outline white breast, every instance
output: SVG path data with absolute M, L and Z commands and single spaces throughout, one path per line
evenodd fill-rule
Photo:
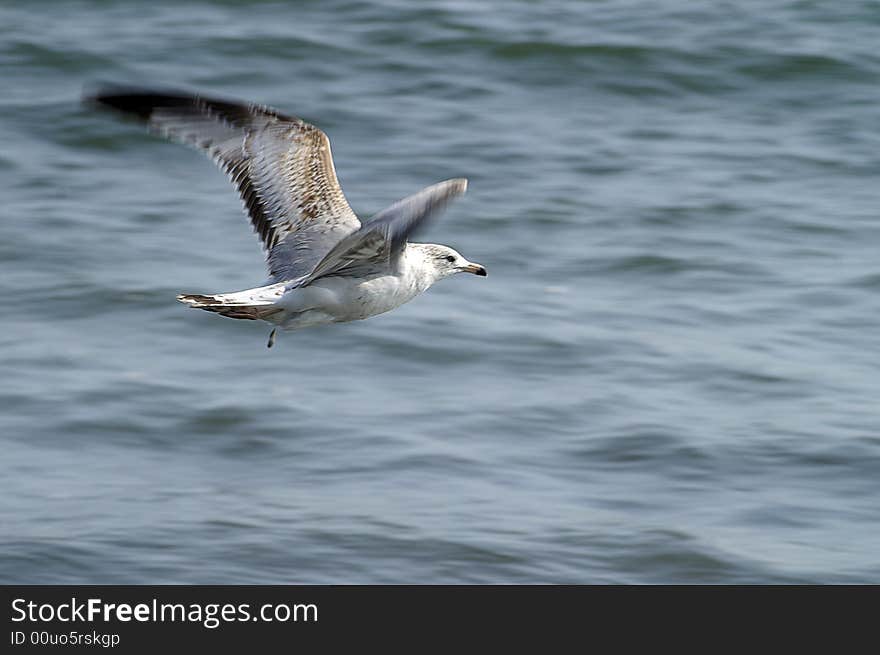
M 320 278 L 307 287 L 294 290 L 285 296 L 283 303 L 290 313 L 316 310 L 332 316 L 336 323 L 363 319 L 389 311 L 407 302 L 428 288 L 434 280 L 433 270 L 426 270 L 424 259 L 405 252 L 397 272 L 384 275 L 377 275 L 366 278 L 336 277 Z
M 365 280 L 348 280 L 349 284 L 340 289 L 340 298 L 344 307 L 345 320 L 355 320 L 362 319 L 389 311 L 409 301 L 422 291 L 408 275 L 387 275 Z

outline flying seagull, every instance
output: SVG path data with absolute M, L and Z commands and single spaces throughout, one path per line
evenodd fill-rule
M 205 152 L 227 175 L 238 191 L 248 217 L 263 246 L 270 278 L 263 285 L 242 291 L 211 294 L 182 294 L 176 298 L 189 306 L 237 319 L 264 320 L 274 325 L 267 346 L 273 346 L 277 326 L 287 331 L 317 325 L 364 319 L 393 309 L 417 296 L 440 279 L 463 272 L 486 276 L 486 270 L 445 245 L 408 242 L 409 237 L 452 199 L 466 192 L 467 180 L 459 178 L 437 183 L 395 203 L 366 221 L 359 220 L 350 207 L 338 183 L 327 135 L 315 126 L 265 106 L 148 89 L 106 87 L 86 99 L 88 103 L 137 117 L 156 133 Z

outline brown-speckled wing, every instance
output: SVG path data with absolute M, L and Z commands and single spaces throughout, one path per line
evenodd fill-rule
M 238 190 L 250 220 L 264 247 L 270 275 L 276 282 L 308 275 L 317 263 L 344 237 L 360 228 L 360 223 L 345 199 L 336 176 L 328 138 L 321 130 L 299 119 L 263 106 L 212 99 L 194 95 L 114 87 L 105 89 L 89 98 L 92 103 L 114 109 L 141 119 L 154 131 L 166 137 L 204 151 L 224 170 Z

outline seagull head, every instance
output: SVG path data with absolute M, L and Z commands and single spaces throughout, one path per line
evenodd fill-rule
M 436 279 L 441 279 L 459 273 L 469 273 L 481 276 L 487 276 L 487 271 L 482 265 L 469 261 L 456 251 L 450 247 L 439 245 L 432 245 L 427 251 L 427 255 L 436 273 Z

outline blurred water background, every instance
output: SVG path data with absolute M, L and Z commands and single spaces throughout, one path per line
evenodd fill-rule
M 641 0 L 509 2 L 395 0 L 314 2 L 3 2 L 0 6 L 0 172 L 3 194 L 0 216 L 0 581 L 23 583 L 563 583 L 703 583 L 880 582 L 880 8 L 879 2 Z M 451 245 L 488 268 L 489 278 L 457 276 L 390 314 L 359 323 L 285 334 L 267 351 L 268 326 L 187 310 L 173 299 L 178 292 L 218 292 L 254 286 L 265 278 L 260 250 L 224 176 L 199 154 L 150 136 L 137 126 L 80 106 L 82 88 L 102 80 L 171 86 L 266 103 L 309 120 L 330 134 L 339 177 L 354 209 L 364 217 L 436 180 L 466 175 L 471 187 L 421 238 Z

